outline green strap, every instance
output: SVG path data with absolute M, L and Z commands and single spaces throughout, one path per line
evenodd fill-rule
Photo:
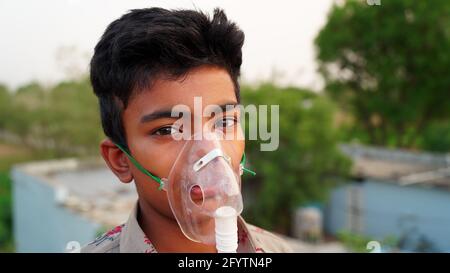
M 246 162 L 246 156 L 244 151 L 242 158 L 241 163 L 243 170 L 253 175 L 254 177 L 256 174 L 257 173 L 244 167 Z
M 114 143 L 120 150 L 126 154 L 126 155 L 132 162 L 140 171 L 153 179 L 158 183 L 160 184 L 158 190 L 162 190 L 164 186 L 164 183 L 161 178 L 151 173 L 140 164 L 125 148 L 120 145 L 116 143 Z M 257 175 L 256 174 L 255 172 L 244 167 L 246 162 L 246 156 L 244 151 L 241 161 L 242 166 L 243 170 L 253 175 Z
M 256 174 L 257 173 L 253 171 L 244 167 L 243 166 L 243 170 L 253 175 L 254 177 Z
M 164 183 L 160 177 L 154 175 L 147 170 L 132 156 L 131 155 L 125 148 L 120 145 L 115 143 L 116 146 L 123 152 L 127 155 L 127 156 L 132 162 L 139 170 L 153 179 L 158 183 L 160 184 L 158 190 L 162 190 L 163 186 L 164 188 Z

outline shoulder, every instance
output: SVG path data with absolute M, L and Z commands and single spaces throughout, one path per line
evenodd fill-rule
M 253 225 L 247 223 L 247 228 L 256 246 L 256 251 L 259 252 L 285 253 L 289 253 L 293 252 L 293 251 L 289 244 L 283 239 L 279 236 L 273 233 Z
M 81 253 L 112 253 L 119 252 L 120 244 L 120 237 L 122 230 L 125 225 L 124 224 L 118 226 L 103 234 L 99 236 L 93 241 L 81 248 Z

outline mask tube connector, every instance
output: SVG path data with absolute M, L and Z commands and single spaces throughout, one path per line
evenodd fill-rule
M 222 206 L 216 210 L 215 215 L 215 232 L 216 248 L 219 253 L 236 253 L 238 246 L 238 240 L 237 217 L 237 212 L 233 207 L 229 206 Z

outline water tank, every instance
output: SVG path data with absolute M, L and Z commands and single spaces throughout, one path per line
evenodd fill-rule
M 323 219 L 321 210 L 316 207 L 301 207 L 296 210 L 294 214 L 293 229 L 293 234 L 295 237 L 305 241 L 312 242 L 316 242 L 322 240 Z

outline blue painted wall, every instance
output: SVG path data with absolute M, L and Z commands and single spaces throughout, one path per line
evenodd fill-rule
M 90 241 L 95 237 L 100 226 L 72 212 L 68 209 L 61 206 L 55 201 L 55 194 L 54 189 L 48 184 L 41 181 L 39 177 L 28 175 L 14 168 L 12 172 L 13 186 L 13 216 L 14 232 L 16 248 L 16 252 L 64 252 L 68 241 L 78 241 L 82 246 Z
M 434 188 L 426 188 L 419 186 L 401 186 L 397 184 L 377 181 L 367 181 L 358 184 L 361 190 L 361 204 L 362 234 L 381 240 L 387 236 L 393 235 L 397 238 L 406 238 L 406 245 L 414 245 L 421 236 L 431 242 L 436 251 L 450 252 L 450 191 Z M 352 185 L 345 185 L 335 189 L 331 194 L 329 203 L 325 212 L 325 230 L 333 235 L 342 230 L 348 229 L 348 214 L 352 212 L 348 206 L 348 191 Z

